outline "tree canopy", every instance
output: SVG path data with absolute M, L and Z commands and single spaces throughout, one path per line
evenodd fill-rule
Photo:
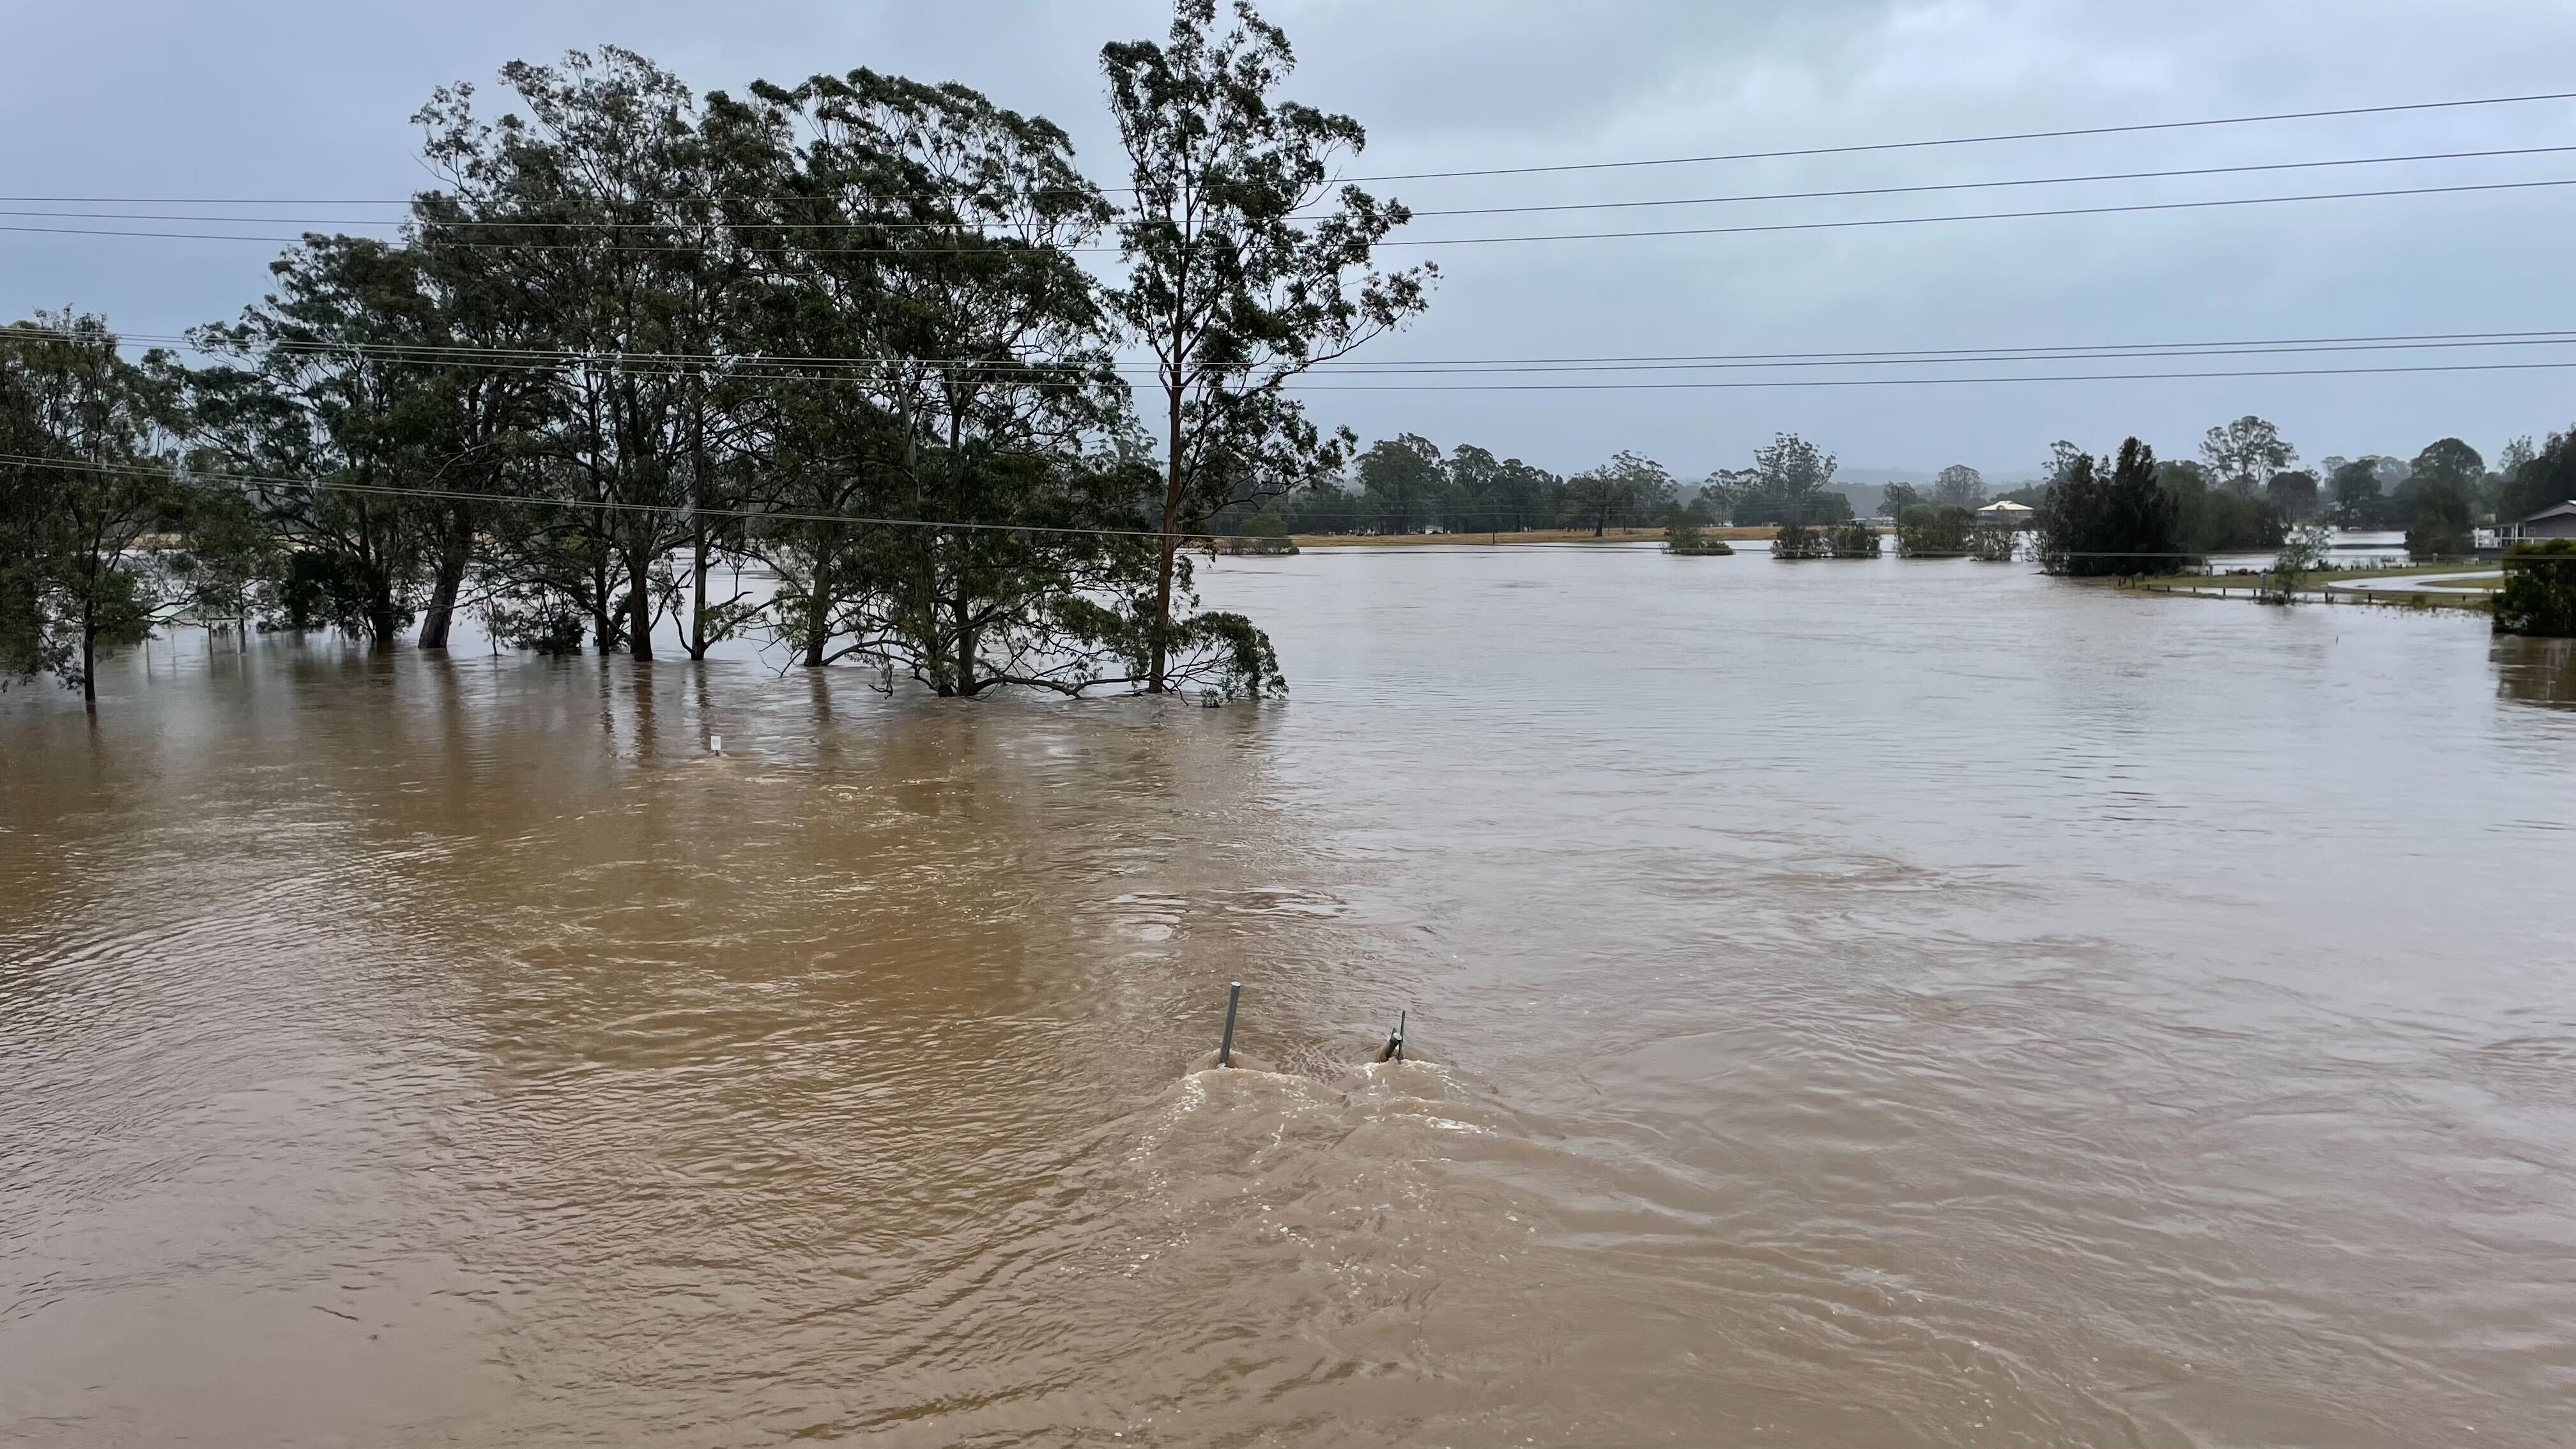
M 2038 558 L 2048 573 L 2078 576 L 2131 575 L 2174 570 L 2190 561 L 2180 546 L 2177 500 L 2160 479 L 2153 450 L 2133 436 L 2123 442 L 2111 467 L 2106 471 L 2089 455 L 2059 456 L 2060 475 L 2038 513 Z

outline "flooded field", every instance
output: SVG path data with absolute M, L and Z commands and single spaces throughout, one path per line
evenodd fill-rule
M 769 665 L 364 652 L 271 634 L 239 654 L 190 632 L 112 666 L 95 727 L 49 682 L 0 701 L 0 1442 L 739 1446 L 843 1437 L 897 1445 L 2545 1445 L 2565 1440 L 2576 1369 L 2576 670 L 2563 643 L 2488 640 L 2484 618 L 2135 597 L 1978 563 L 1818 563 L 1539 548 L 1352 551 L 1218 565 L 1208 593 L 1272 629 L 1294 696 L 1220 711 L 1134 700 L 937 702 Z M 1253 1071 L 1199 1072 L 1237 979 Z M 1417 1062 L 1368 1065 L 1404 1010 Z

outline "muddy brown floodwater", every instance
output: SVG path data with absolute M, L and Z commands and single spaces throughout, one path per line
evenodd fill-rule
M 1555 550 L 1331 554 L 1222 564 L 1210 592 L 1273 627 L 1296 694 L 1260 709 L 879 697 L 854 673 L 391 652 L 267 636 L 237 655 L 188 633 L 114 665 L 94 730 L 52 686 L 0 696 L 0 1437 L 12 1444 L 735 1446 L 842 1437 L 896 1445 L 2515 1445 L 2566 1443 L 2576 1412 L 2576 691 L 2565 645 L 2490 642 L 2477 617 L 2129 597 L 1976 563 L 1803 563 Z M 1240 979 L 1243 1050 L 1273 1069 L 1193 1074 Z M 1402 1009 L 1419 1063 L 1365 1065 Z

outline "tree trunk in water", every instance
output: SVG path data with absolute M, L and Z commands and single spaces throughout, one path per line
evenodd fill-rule
M 1177 541 L 1175 534 L 1181 499 L 1181 397 L 1177 390 L 1170 393 L 1168 432 L 1168 470 L 1160 539 L 1155 620 L 1150 642 L 1149 693 L 1165 693 L 1173 579 Z
M 470 552 L 472 531 L 461 519 L 452 524 L 444 540 L 438 560 L 430 599 L 425 611 L 418 642 L 420 648 L 443 650 L 448 648 L 453 615 Z
M 704 660 L 708 646 L 706 635 L 707 613 L 707 588 L 709 568 L 709 543 L 703 516 L 693 519 L 693 548 L 692 567 L 694 590 L 694 601 L 690 635 L 687 646 L 688 657 L 694 660 Z
M 604 556 L 593 563 L 594 591 L 590 601 L 593 615 L 595 649 L 604 657 L 615 645 L 615 633 L 611 613 L 613 603 L 608 564 Z
M 371 649 L 387 649 L 392 647 L 398 628 L 390 580 L 379 571 L 369 580 L 368 625 Z
M 825 587 L 826 573 L 818 566 L 807 606 L 805 665 L 810 668 L 822 668 L 825 662 L 829 613 L 829 597 Z
M 651 637 L 652 605 L 649 583 L 649 566 L 640 560 L 630 563 L 630 640 L 632 657 L 642 662 L 653 658 Z
M 89 610 L 85 608 L 81 650 L 82 670 L 82 692 L 85 710 L 92 715 L 96 713 L 95 654 L 96 626 Z

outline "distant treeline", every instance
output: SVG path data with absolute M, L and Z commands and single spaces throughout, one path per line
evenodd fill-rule
M 2112 456 L 2096 459 L 2062 442 L 2038 507 L 2039 559 L 2052 572 L 2079 575 L 2126 575 L 2174 571 L 2213 551 L 2279 546 L 2292 522 L 2403 529 L 2409 554 L 2422 560 L 2467 555 L 2480 523 L 2513 522 L 2576 495 L 2576 430 L 2551 435 L 2542 448 L 2519 438 L 2505 448 L 2502 468 L 2490 470 L 2477 450 L 2456 437 L 2437 440 L 2407 462 L 2383 457 L 2326 460 L 2335 489 L 2321 501 L 2314 474 L 2287 467 L 2296 456 L 2269 424 L 2250 416 L 2210 431 L 2202 447 L 2205 464 L 2158 463 L 2152 449 L 2133 436 Z
M 2012 501 L 2064 520 L 2073 495 L 2050 507 L 2061 486 L 2116 474 L 2125 455 L 2154 491 L 2149 552 L 2183 557 L 2276 548 L 2293 525 L 2319 520 L 2354 529 L 2404 529 L 2411 549 L 2428 557 L 2468 552 L 2474 526 L 2510 522 L 2576 495 L 2576 455 L 2564 433 L 2538 448 L 2526 437 L 2507 444 L 2495 468 L 2459 438 L 2440 439 L 2410 459 L 2327 457 L 2315 472 L 2297 467 L 2298 454 L 2268 421 L 2249 415 L 2207 430 L 2195 460 L 2157 460 L 2145 445 L 2097 460 L 2072 441 L 2054 444 L 2039 484 L 1992 494 L 1978 470 L 1963 464 L 1943 468 L 1928 490 L 1897 482 L 1883 489 L 1880 516 L 1915 525 L 1918 555 L 1970 552 L 1970 514 L 1992 501 Z M 1682 484 L 1658 461 L 1623 450 L 1601 465 L 1565 477 L 1469 443 L 1446 451 L 1414 433 L 1378 442 L 1356 456 L 1348 468 L 1262 505 L 1233 508 L 1218 518 L 1220 531 L 1263 535 L 1457 533 L 1650 527 L 1682 518 L 1700 526 L 1827 526 L 1853 519 L 1850 498 L 1833 482 L 1838 460 L 1797 434 L 1784 433 L 1754 452 L 1750 467 L 1717 470 L 1696 484 Z

